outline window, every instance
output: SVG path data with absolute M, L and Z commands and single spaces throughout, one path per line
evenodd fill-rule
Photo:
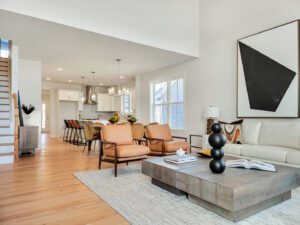
M 122 100 L 122 104 L 123 102 L 122 107 L 123 105 L 122 109 L 123 113 L 129 113 L 130 111 L 130 94 L 128 95 L 123 95 Z
M 8 58 L 9 54 L 9 41 L 6 39 L 0 39 L 1 43 L 0 41 L 0 57 L 7 58 Z
M 168 123 L 172 129 L 184 129 L 184 87 L 183 82 L 185 81 L 182 78 L 180 79 L 164 82 L 152 84 L 152 121 L 161 123 L 159 124 L 164 124 Z

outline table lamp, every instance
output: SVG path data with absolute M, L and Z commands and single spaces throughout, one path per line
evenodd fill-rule
M 214 106 L 208 106 L 207 108 L 206 106 L 203 117 L 206 118 L 207 118 L 207 134 L 210 134 L 212 132 L 211 127 L 214 122 L 214 119 L 217 119 L 219 116 L 219 108 Z

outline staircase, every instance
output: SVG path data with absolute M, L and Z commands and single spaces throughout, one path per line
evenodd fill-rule
M 11 117 L 12 119 L 11 110 L 12 110 L 11 101 L 12 97 L 11 96 L 11 71 L 10 58 L 0 57 L 0 164 L 13 163 L 14 161 L 14 136 L 13 131 L 14 127 L 11 127 Z

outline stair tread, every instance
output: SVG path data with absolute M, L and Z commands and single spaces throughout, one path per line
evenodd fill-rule
M 10 128 L 10 126 L 0 126 L 0 128 Z
M 10 120 L 10 118 L 0 118 L 0 120 Z
M 3 156 L 13 156 L 14 154 L 14 152 L 9 152 L 11 153 L 0 153 L 0 157 Z
M 0 137 L 10 136 L 14 136 L 14 134 L 0 134 Z
M 0 143 L 0 146 L 10 146 L 14 145 L 14 143 Z

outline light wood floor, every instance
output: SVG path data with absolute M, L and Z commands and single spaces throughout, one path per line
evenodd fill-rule
M 78 147 L 68 144 L 56 139 L 47 139 L 44 135 L 42 143 L 42 151 L 38 151 L 34 157 L 24 157 L 13 165 L 0 165 L 0 224 L 6 224 L 17 225 L 22 224 L 26 225 L 45 224 L 61 224 L 65 225 L 80 224 L 108 224 L 117 225 L 128 224 L 126 220 L 102 200 L 76 179 L 72 174 L 79 171 L 93 170 L 97 169 L 98 159 L 97 153 L 92 153 L 89 157 L 86 153 L 82 154 L 82 146 Z M 102 167 L 110 167 L 113 165 L 104 163 Z

